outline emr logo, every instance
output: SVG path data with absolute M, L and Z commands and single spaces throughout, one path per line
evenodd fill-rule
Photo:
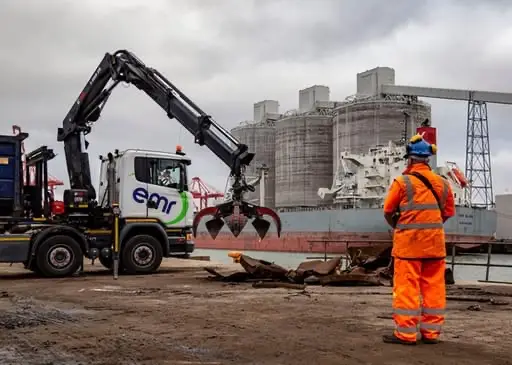
M 172 201 L 168 200 L 166 196 L 162 196 L 157 193 L 148 194 L 150 193 L 143 187 L 139 187 L 134 190 L 132 195 L 135 202 L 141 204 L 147 203 L 149 200 L 156 202 L 156 209 L 161 211 L 165 214 L 169 214 L 173 206 L 176 205 L 177 201 Z

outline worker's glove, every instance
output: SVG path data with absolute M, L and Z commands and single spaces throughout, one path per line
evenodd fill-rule
M 397 212 L 393 214 L 392 219 L 392 228 L 395 229 L 397 224 L 400 217 L 400 213 L 398 212 Z

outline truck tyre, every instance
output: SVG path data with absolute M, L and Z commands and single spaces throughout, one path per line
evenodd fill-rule
M 48 238 L 40 244 L 36 253 L 36 261 L 38 270 L 43 276 L 50 277 L 61 277 L 70 276 L 76 272 L 80 267 L 83 253 L 80 246 L 76 240 L 69 236 L 65 235 L 56 235 Z
M 129 239 L 123 246 L 121 254 L 121 261 L 123 269 L 129 274 L 134 274 L 139 273 L 146 274 L 155 272 L 159 267 L 163 258 L 163 251 L 160 242 L 152 236 L 148 235 L 138 235 Z

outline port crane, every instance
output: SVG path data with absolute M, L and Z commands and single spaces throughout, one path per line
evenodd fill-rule
M 190 191 L 191 191 L 194 199 L 199 199 L 199 209 L 201 210 L 208 207 L 208 199 L 215 199 L 224 198 L 224 193 L 216 191 L 212 188 L 207 185 L 200 177 L 196 176 L 192 178 L 191 183 Z

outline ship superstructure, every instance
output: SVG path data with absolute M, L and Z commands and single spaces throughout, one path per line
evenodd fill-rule
M 390 185 L 397 176 L 401 175 L 406 168 L 405 151 L 404 145 L 397 145 L 391 141 L 385 146 L 377 146 L 370 148 L 368 152 L 363 154 L 356 154 L 345 151 L 340 154 L 340 168 L 334 181 L 333 188 L 319 188 L 318 195 L 325 200 L 330 199 L 333 205 L 342 209 L 382 208 L 387 191 Z M 441 166 L 432 166 L 434 171 L 445 178 L 451 185 L 457 206 L 469 206 L 466 191 L 468 187 L 467 181 L 462 172 L 455 162 L 446 162 Z

